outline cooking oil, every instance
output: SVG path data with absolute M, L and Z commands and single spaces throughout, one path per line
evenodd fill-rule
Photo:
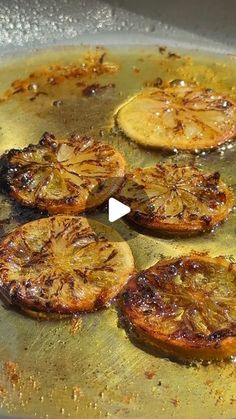
M 37 321 L 24 316 L 20 313 L 0 307 L 0 354 L 3 367 L 0 377 L 2 411 L 17 415 L 58 417 L 66 412 L 70 417 L 91 418 L 109 415 L 113 417 L 144 418 L 156 417 L 157 411 L 163 419 L 175 416 L 179 418 L 220 417 L 235 417 L 236 369 L 232 362 L 187 367 L 153 355 L 138 348 L 130 342 L 122 328 L 118 328 L 116 310 L 112 308 L 94 314 L 84 315 L 77 330 L 71 334 L 71 320 L 49 321 Z M 211 172 L 218 171 L 226 183 L 236 192 L 235 172 L 236 162 L 236 146 L 233 142 L 215 151 L 196 154 L 156 151 L 141 147 L 128 139 L 118 130 L 114 121 L 114 113 L 120 104 L 146 86 L 178 79 L 193 84 L 213 89 L 236 100 L 236 61 L 234 56 L 203 53 L 198 51 L 170 50 L 162 46 L 142 47 L 105 48 L 68 47 L 42 51 L 20 58 L 2 62 L 0 69 L 0 154 L 11 148 L 23 147 L 31 143 L 37 143 L 46 130 L 61 138 L 74 132 L 93 136 L 102 141 L 112 144 L 124 155 L 129 168 L 150 166 L 159 162 L 193 163 L 198 167 Z M 129 243 L 134 255 L 136 268 L 143 269 L 150 266 L 163 257 L 183 255 L 194 251 L 207 252 L 212 256 L 222 255 L 236 259 L 236 221 L 235 212 L 231 212 L 227 221 L 211 232 L 197 236 L 168 238 L 155 236 L 141 230 L 138 235 L 122 220 L 116 222 L 115 227 Z M 0 214 L 1 236 L 18 224 L 42 216 L 39 212 L 24 209 L 2 194 L 0 202 Z M 4 365 L 10 362 L 16 363 L 21 378 L 13 386 L 4 372 Z M 90 216 L 107 223 L 106 211 L 96 211 Z M 37 381 L 37 387 L 32 391 L 31 376 Z M 77 387 L 76 400 L 70 396 Z

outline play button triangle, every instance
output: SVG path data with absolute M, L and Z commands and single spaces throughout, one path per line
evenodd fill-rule
M 108 218 L 110 222 L 113 222 L 121 218 L 126 215 L 131 211 L 130 207 L 122 203 L 116 199 L 114 198 L 110 198 L 108 202 Z

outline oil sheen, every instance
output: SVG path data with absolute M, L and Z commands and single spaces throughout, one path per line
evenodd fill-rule
M 114 308 L 80 317 L 80 327 L 73 332 L 71 320 L 37 322 L 17 312 L 0 307 L 0 355 L 2 366 L 0 377 L 0 386 L 2 412 L 20 415 L 58 417 L 62 414 L 84 418 L 112 416 L 112 417 L 145 418 L 156 417 L 157 411 L 162 418 L 186 418 L 186 407 L 190 418 L 209 417 L 234 417 L 236 402 L 236 374 L 234 362 L 187 367 L 152 355 L 136 347 L 127 339 L 124 331 L 117 326 L 117 316 Z M 61 49 L 42 51 L 17 59 L 2 62 L 0 69 L 0 154 L 8 149 L 23 147 L 31 143 L 37 143 L 44 132 L 48 131 L 61 138 L 73 132 L 89 135 L 113 145 L 124 155 L 129 168 L 150 166 L 159 162 L 193 163 L 198 167 L 210 172 L 219 171 L 224 181 L 236 192 L 235 174 L 236 160 L 236 144 L 232 143 L 212 152 L 199 154 L 179 153 L 166 153 L 143 148 L 126 138 L 115 126 L 113 115 L 119 105 L 146 85 L 150 85 L 161 80 L 165 83 L 177 79 L 211 88 L 236 100 L 236 60 L 234 56 L 205 54 L 194 51 L 173 50 L 158 47 L 107 48 L 68 47 Z M 234 210 L 226 222 L 210 233 L 188 238 L 171 238 L 155 236 L 141 230 L 137 233 L 121 219 L 113 225 L 129 244 L 133 252 L 137 270 L 147 268 L 163 257 L 183 255 L 195 251 L 207 252 L 212 256 L 223 255 L 236 261 L 236 218 Z M 0 207 L 1 237 L 18 224 L 42 216 L 37 211 L 23 209 L 1 194 Z M 19 379 L 13 386 L 6 368 L 8 362 L 14 362 L 19 370 Z M 106 211 L 95 211 L 90 216 L 108 224 Z

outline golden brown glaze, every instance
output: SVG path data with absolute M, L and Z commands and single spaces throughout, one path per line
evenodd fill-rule
M 172 150 L 176 150 L 196 151 L 215 148 L 236 136 L 236 105 L 231 99 L 215 92 L 211 89 L 202 88 L 178 84 L 170 87 L 160 88 L 154 87 L 150 88 L 146 88 L 119 107 L 116 115 L 116 119 L 119 126 L 127 136 L 138 143 L 147 146 Z
M 108 305 L 121 289 L 133 271 L 133 258 L 129 247 L 115 230 L 100 223 L 80 217 L 66 216 L 56 216 L 37 220 L 26 224 L 16 229 L 3 240 L 0 247 L 0 290 L 3 296 L 11 303 L 24 308 L 26 312 L 30 310 L 52 313 L 63 313 L 68 314 L 95 310 Z
M 25 79 L 17 79 L 12 82 L 10 87 L 5 92 L 1 100 L 7 100 L 12 98 L 16 95 L 23 94 L 29 97 L 32 102 L 37 96 L 42 95 L 47 96 L 48 94 L 47 90 L 63 83 L 68 80 L 73 80 L 77 81 L 77 86 L 84 84 L 86 79 L 89 79 L 94 76 L 111 75 L 119 71 L 119 65 L 106 60 L 106 51 L 98 51 L 95 53 L 87 53 L 83 58 L 83 62 L 68 63 L 67 65 L 63 65 L 56 63 L 51 63 L 53 64 L 43 66 L 34 71 Z
M 22 150 L 11 150 L 3 156 L 0 162 L 3 186 L 8 188 L 10 195 L 24 205 L 31 206 L 53 213 L 79 213 L 89 208 L 93 208 L 103 203 L 116 191 L 122 180 L 125 168 L 125 162 L 121 154 L 110 145 L 96 141 L 90 137 L 82 137 L 74 135 L 64 140 L 57 140 L 53 134 L 45 133 L 38 145 L 30 145 Z
M 182 166 L 166 164 L 159 164 L 153 167 L 138 168 L 126 176 L 125 181 L 119 193 L 119 199 L 131 207 L 131 212 L 128 217 L 136 223 L 144 227 L 169 233 L 176 233 L 185 234 L 209 230 L 227 217 L 233 206 L 233 197 L 231 192 L 227 186 L 221 181 L 219 173 L 210 174 L 203 172 L 192 166 Z
M 236 267 L 225 259 L 220 257 L 216 258 L 211 258 L 207 256 L 195 254 L 174 259 L 167 259 L 160 262 L 144 271 L 133 276 L 127 285 L 121 296 L 121 309 L 125 318 L 134 329 L 134 335 L 143 342 L 159 350 L 165 355 L 178 358 L 182 360 L 211 360 L 227 358 L 236 355 L 236 313 L 235 309 L 236 297 Z

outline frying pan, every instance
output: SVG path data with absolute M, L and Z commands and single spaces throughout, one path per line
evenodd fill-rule
M 236 419 L 236 379 L 235 364 L 186 367 L 154 356 L 135 347 L 126 337 L 122 329 L 118 328 L 116 312 L 112 309 L 85 317 L 81 330 L 74 334 L 67 321 L 55 322 L 38 322 L 0 307 L 0 358 L 2 365 L 0 377 L 0 400 L 2 417 L 56 417 L 87 418 L 105 417 L 126 418 L 219 418 Z M 195 2 L 182 0 L 146 1 L 131 0 L 113 1 L 40 0 L 1 0 L 0 5 L 0 55 L 2 63 L 10 57 L 25 55 L 38 49 L 71 44 L 142 45 L 163 45 L 231 54 L 235 53 L 236 32 L 235 27 L 236 5 L 234 0 L 199 0 Z M 8 382 L 4 373 L 5 362 L 13 362 L 20 366 L 12 380 Z M 142 266 L 141 262 L 145 249 L 140 248 L 136 256 L 138 268 Z M 228 245 L 236 252 L 234 239 L 227 235 Z M 164 239 L 161 243 L 162 249 L 169 246 Z M 234 218 L 231 225 L 234 230 L 236 225 Z M 201 239 L 196 239 L 196 243 L 201 247 Z M 76 327 L 80 328 L 79 320 Z

